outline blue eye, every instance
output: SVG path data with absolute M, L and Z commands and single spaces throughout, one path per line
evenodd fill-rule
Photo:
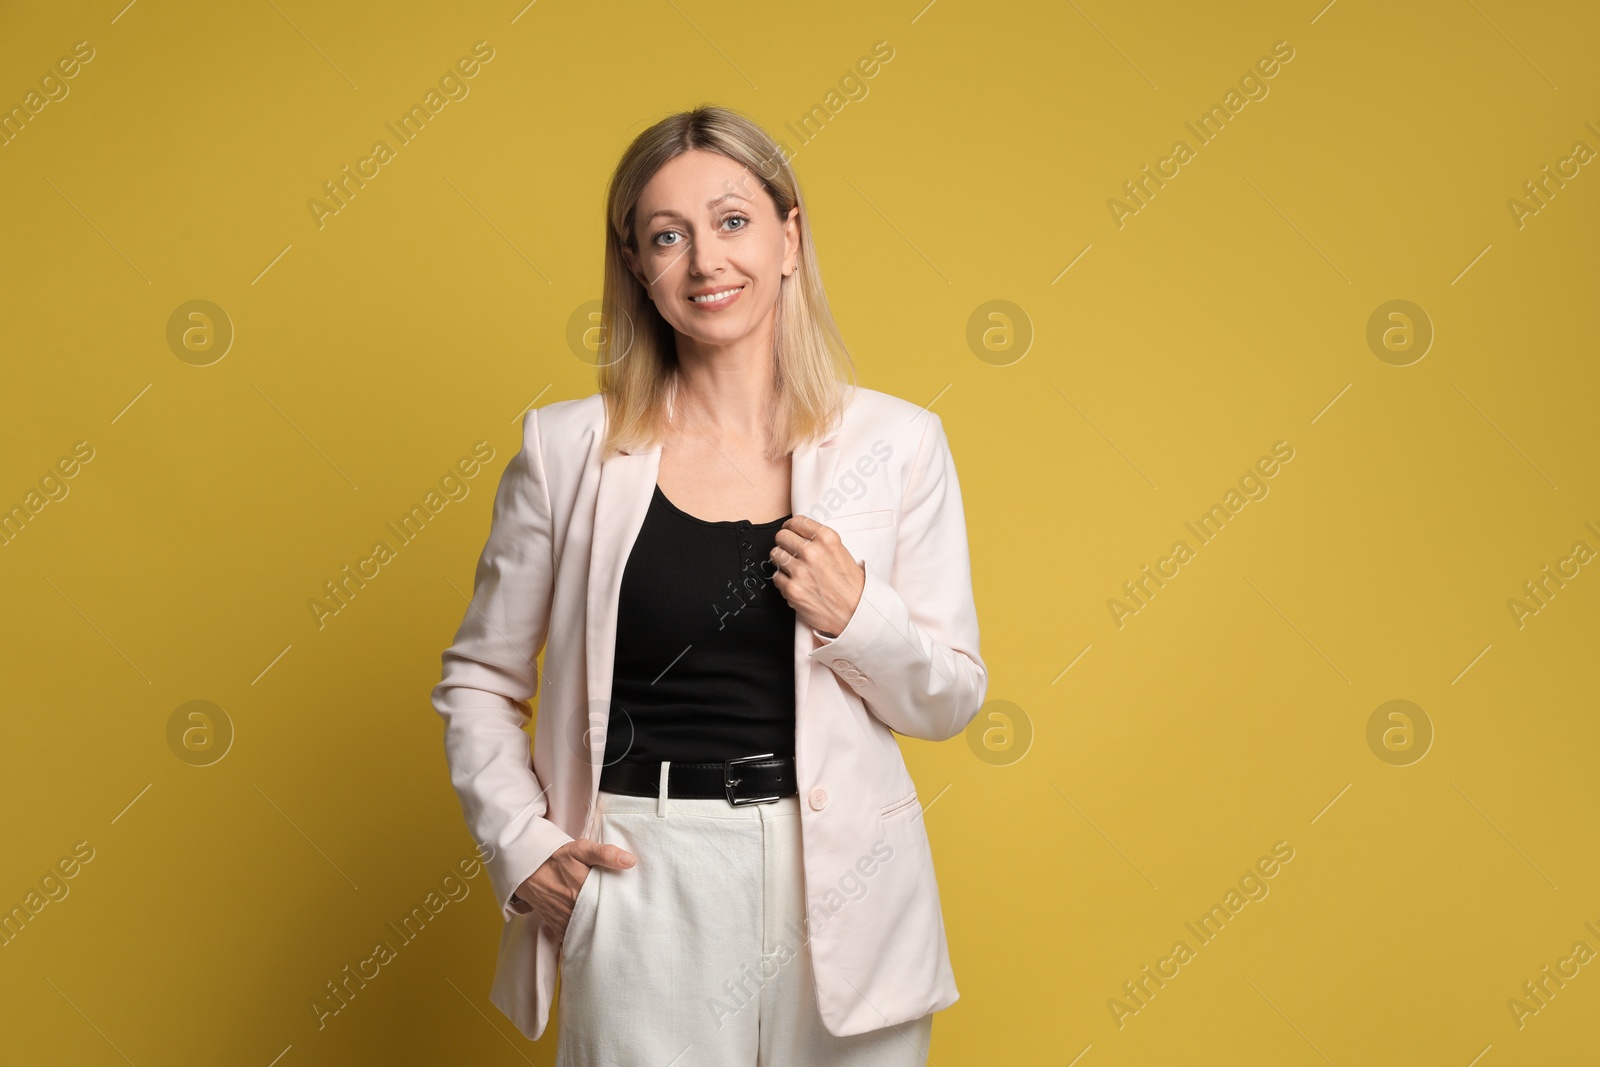
M 682 237 L 683 235 L 674 230 L 666 230 L 656 235 L 652 240 L 652 244 L 658 247 L 670 247 L 677 242 L 668 243 L 663 240 L 670 236 Z M 722 218 L 721 223 L 738 222 L 744 224 L 735 228 L 742 229 L 751 222 L 748 217 L 741 214 L 731 214 Z

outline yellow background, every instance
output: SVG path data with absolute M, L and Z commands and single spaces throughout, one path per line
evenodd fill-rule
M 0 954 L 5 1063 L 551 1063 L 555 1039 L 528 1044 L 487 1000 L 500 923 L 483 874 L 322 1030 L 308 1004 L 471 852 L 429 702 L 525 407 L 593 393 L 593 370 L 567 342 L 569 320 L 599 293 L 604 185 L 627 140 L 662 115 L 709 100 L 745 111 L 794 148 L 830 295 L 866 385 L 933 406 L 947 425 L 963 482 L 991 701 L 967 740 L 905 743 L 934 847 L 961 1001 L 936 1018 L 932 1061 L 1079 1064 L 1573 1064 L 1593 1061 L 1600 1032 L 1600 962 L 1591 962 L 1520 1029 L 1505 1004 L 1582 940 L 1600 952 L 1596 692 L 1600 567 L 1592 561 L 1520 629 L 1506 603 L 1581 540 L 1599 550 L 1594 306 L 1600 163 L 1591 162 L 1521 228 L 1506 203 L 1581 140 L 1600 151 L 1599 12 L 1579 3 L 1264 4 L 658 4 L 161 4 L 11 4 L 0 18 L 0 103 L 14 105 L 81 39 L 96 55 L 0 154 L 4 414 L 2 504 L 9 510 L 82 439 L 95 455 L 0 554 L 6 630 L 1 906 L 16 904 L 81 840 L 95 856 Z M 1120 1028 L 1107 1005 L 1279 840 L 1296 850 L 1269 888 Z M 495 58 L 322 229 L 305 205 L 481 39 Z M 1269 487 L 1120 629 L 1106 606 L 1281 439 L 1295 450 Z M 322 629 L 306 605 L 482 439 L 495 458 Z M 1120 229 L 1106 205 L 1282 39 L 1295 58 Z M 237 333 L 224 359 L 193 367 L 168 348 L 167 320 L 190 299 L 214 301 Z M 1437 334 L 1423 359 L 1395 367 L 1367 346 L 1368 317 L 1396 298 L 1422 307 Z M 1368 719 L 1396 698 L 1419 705 L 1435 733 L 1421 761 L 1392 766 L 1367 746 Z M 169 719 L 192 699 L 220 706 L 235 735 L 222 760 L 195 767 L 168 744 Z M 807 144 L 785 127 L 822 103 L 878 40 L 895 53 Z M 993 299 L 1016 304 L 1029 350 L 973 351 L 972 316 Z

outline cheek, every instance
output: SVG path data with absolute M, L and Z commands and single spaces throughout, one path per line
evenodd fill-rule
M 650 297 L 663 311 L 670 306 L 675 306 L 678 281 L 670 268 L 664 269 L 665 264 L 656 264 L 653 270 L 650 264 L 645 264 L 646 276 L 652 280 L 646 291 Z
M 759 275 L 764 278 L 780 278 L 784 267 L 785 248 L 781 240 L 773 240 L 762 250 L 762 259 L 759 265 Z

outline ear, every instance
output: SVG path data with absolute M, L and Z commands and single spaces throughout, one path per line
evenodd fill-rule
M 644 290 L 648 292 L 648 286 L 641 271 L 636 253 L 631 247 L 623 246 L 622 253 L 628 270 L 636 279 Z
M 797 268 L 797 262 L 800 245 L 800 233 L 798 224 L 799 210 L 798 204 L 792 207 L 784 221 L 785 247 L 785 258 L 783 272 L 784 276 L 790 276 Z

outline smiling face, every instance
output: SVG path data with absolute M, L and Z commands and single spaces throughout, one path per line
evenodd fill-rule
M 755 175 L 739 163 L 717 153 L 696 149 L 683 153 L 661 167 L 645 187 L 634 210 L 635 250 L 623 250 L 629 266 L 665 319 L 684 340 L 708 347 L 728 347 L 748 338 L 753 342 L 770 339 L 782 278 L 794 270 L 799 248 L 798 205 L 780 220 L 775 203 Z

